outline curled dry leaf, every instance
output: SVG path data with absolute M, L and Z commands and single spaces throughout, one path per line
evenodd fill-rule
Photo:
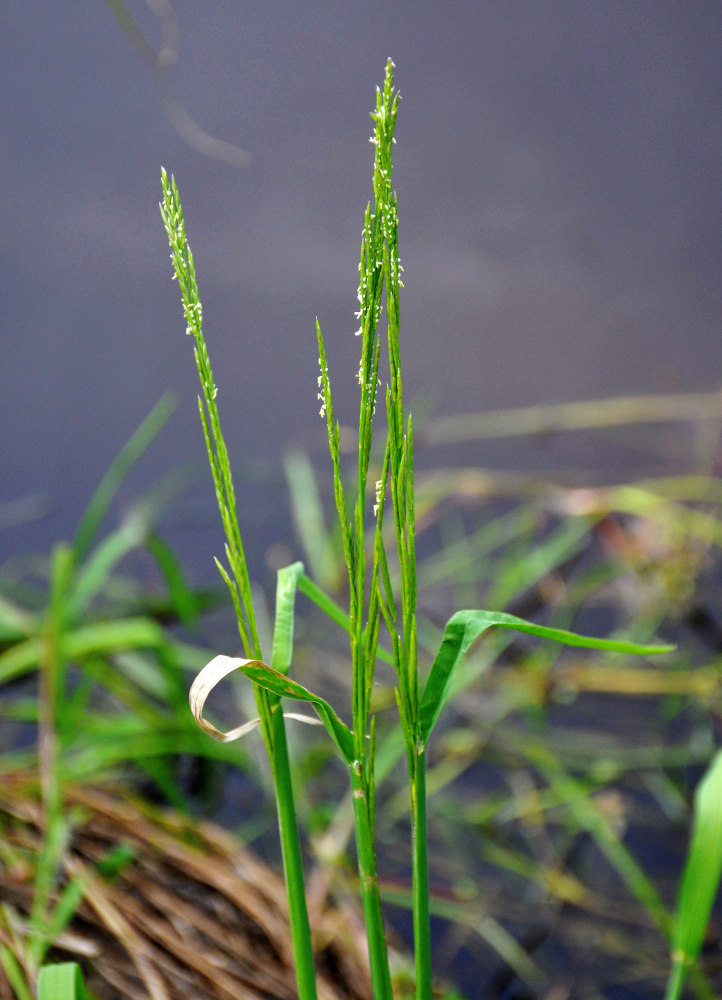
M 210 661 L 198 674 L 194 680 L 189 693 L 189 703 L 196 722 L 204 731 L 220 742 L 225 743 L 233 741 L 244 736 L 255 729 L 260 725 L 260 720 L 256 718 L 226 732 L 220 730 L 203 717 L 203 708 L 210 693 L 226 676 L 235 670 L 250 664 L 259 664 L 265 667 L 263 661 L 238 658 L 219 654 Z M 284 717 L 312 725 L 322 725 L 319 719 L 296 713 L 284 713 Z

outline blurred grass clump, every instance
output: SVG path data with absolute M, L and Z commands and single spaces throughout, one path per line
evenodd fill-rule
M 173 412 L 175 404 L 169 396 L 160 401 L 119 454 L 92 497 L 71 543 L 57 543 L 49 556 L 14 557 L 0 568 L 0 941 L 0 997 L 31 997 L 44 962 L 52 954 L 95 956 L 99 947 L 86 927 L 76 935 L 72 929 L 87 922 L 89 905 L 101 906 L 105 934 L 123 938 L 123 922 L 110 916 L 95 882 L 123 846 L 109 842 L 104 853 L 87 863 L 88 841 L 84 832 L 91 806 L 76 803 L 80 789 L 136 787 L 153 801 L 163 801 L 189 813 L 220 792 L 223 761 L 248 762 L 239 750 L 204 741 L 188 711 L 186 674 L 203 664 L 206 654 L 200 643 L 199 618 L 224 600 L 216 591 L 191 588 L 178 559 L 157 528 L 170 484 L 166 483 L 135 503 L 114 528 L 106 529 L 118 489 Z M 119 841 L 132 833 L 118 816 L 114 829 Z M 65 984 L 80 982 L 73 968 L 57 973 Z M 126 935 L 126 954 L 134 954 L 137 942 Z M 44 996 L 56 980 L 50 973 L 45 981 Z M 133 816 L 128 802 L 122 815 Z
M 197 636 L 200 614 L 221 604 L 218 592 L 190 588 L 178 559 L 156 527 L 164 508 L 167 483 L 135 503 L 113 529 L 102 532 L 120 485 L 168 419 L 175 405 L 169 396 L 161 400 L 119 454 L 90 501 L 72 542 L 59 542 L 49 555 L 10 559 L 0 571 L 0 683 L 3 695 L 0 773 L 39 766 L 47 810 L 55 812 L 64 782 L 102 779 L 129 773 L 129 767 L 175 805 L 185 806 L 175 771 L 178 755 L 204 753 L 188 715 L 184 671 L 195 668 L 205 655 L 197 642 L 180 640 L 178 626 Z M 158 580 L 151 586 L 143 576 Z M 205 748 L 212 756 L 219 748 Z

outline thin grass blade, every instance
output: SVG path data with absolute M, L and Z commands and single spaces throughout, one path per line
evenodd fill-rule
M 75 629 L 64 636 L 65 650 L 68 659 L 78 659 L 91 654 L 116 652 L 121 650 L 145 648 L 162 649 L 168 642 L 160 626 L 152 620 L 140 616 L 112 621 L 95 623 Z M 42 640 L 38 637 L 29 639 L 16 645 L 0 654 L 0 685 L 29 672 L 37 667 L 43 648 Z
M 197 621 L 199 610 L 199 604 L 197 596 L 187 582 L 181 564 L 172 548 L 158 534 L 152 533 L 146 541 L 146 548 L 154 557 L 167 585 L 169 594 L 173 607 L 183 625 L 188 626 L 193 624 Z
M 267 690 L 280 696 L 311 703 L 316 710 L 324 726 L 334 742 L 346 763 L 352 766 L 354 759 L 354 750 L 353 733 L 339 718 L 328 702 L 301 685 L 263 663 L 258 661 L 249 661 L 246 665 L 240 668 L 249 678 Z
M 326 525 L 323 506 L 315 472 L 308 455 L 301 450 L 294 450 L 284 457 L 284 470 L 289 492 L 293 519 L 297 534 L 314 577 L 326 588 L 335 589 L 341 581 L 343 557 L 335 537 Z
M 304 572 L 297 581 L 297 588 L 328 616 L 332 620 L 342 628 L 345 632 L 350 633 L 350 617 L 344 610 L 318 587 Z M 385 649 L 379 646 L 376 650 L 377 657 L 392 666 L 394 662 L 393 655 Z
M 24 973 L 15 955 L 8 945 L 0 943 L 0 964 L 11 986 L 14 990 L 18 1000 L 32 1000 L 31 992 L 27 985 Z
M 68 598 L 67 609 L 68 616 L 72 619 L 79 619 L 90 603 L 103 589 L 107 583 L 113 570 L 122 559 L 142 543 L 144 537 L 137 524 L 127 522 L 110 534 L 97 545 L 76 573 L 71 593 Z
M 284 716 L 278 708 L 279 696 L 274 694 L 268 698 L 272 713 L 273 766 L 277 792 L 277 803 L 285 879 L 287 888 L 293 952 L 300 998 L 316 998 L 314 951 L 305 894 L 305 882 L 298 830 L 293 781 L 289 760 Z M 303 563 L 297 562 L 280 570 L 277 575 L 276 602 L 272 649 L 272 668 L 285 677 L 290 671 L 293 649 L 294 616 L 295 600 L 298 580 L 303 573 Z
M 76 562 L 81 561 L 87 553 L 108 510 L 120 486 L 130 470 L 142 456 L 166 423 L 176 408 L 178 402 L 173 394 L 165 393 L 121 450 L 102 479 L 87 507 L 77 531 L 73 544 L 73 548 Z

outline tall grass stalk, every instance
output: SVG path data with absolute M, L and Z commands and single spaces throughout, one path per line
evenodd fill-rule
M 410 787 L 413 922 L 417 998 L 431 1000 L 432 984 L 424 745 L 420 741 L 416 611 L 417 595 L 415 536 L 413 428 L 411 415 L 407 418 L 404 409 L 400 346 L 400 311 L 401 267 L 399 255 L 398 204 L 392 181 L 394 135 L 399 99 L 393 88 L 393 63 L 388 60 L 383 90 L 377 90 L 377 105 L 374 113 L 375 131 L 372 140 L 375 150 L 373 181 L 375 232 L 377 239 L 371 249 L 375 266 L 382 262 L 386 309 L 389 380 L 386 391 L 387 437 L 383 475 L 377 486 L 377 530 L 381 525 L 387 480 L 390 489 L 400 582 L 398 600 L 392 589 L 385 547 L 379 546 L 379 571 L 374 581 L 379 594 L 379 607 L 392 640 L 394 665 L 398 681 L 396 699 L 406 750 Z M 362 273 L 369 256 L 367 247 L 361 258 Z
M 222 432 L 216 398 L 218 394 L 203 333 L 201 304 L 192 253 L 187 241 L 182 207 L 176 181 L 162 170 L 163 199 L 160 210 L 169 241 L 175 277 L 179 284 L 188 334 L 194 338 L 194 354 L 203 395 L 198 398 L 199 413 L 218 506 L 226 538 L 225 549 L 226 565 L 216 558 L 217 568 L 228 588 L 235 609 L 240 637 L 245 655 L 251 660 L 261 660 L 262 652 L 257 629 L 250 581 L 237 514 L 236 496 L 227 448 Z M 258 714 L 274 782 L 298 988 L 301 1000 L 316 1000 L 315 972 L 310 927 L 305 896 L 302 860 L 284 721 L 279 696 L 255 684 L 254 692 Z
M 174 268 L 181 290 L 188 331 L 193 335 L 203 394 L 200 410 L 214 483 L 227 538 L 227 567 L 218 565 L 232 595 L 247 659 L 215 658 L 194 683 L 219 666 L 221 677 L 236 666 L 254 683 L 260 720 L 275 779 L 297 961 L 310 958 L 293 801 L 279 698 L 311 702 L 349 771 L 361 891 L 374 1000 L 393 1000 L 376 862 L 375 829 L 376 824 L 375 719 L 371 705 L 376 659 L 391 659 L 397 676 L 396 700 L 408 765 L 410 796 L 413 920 L 417 1000 L 432 1000 L 432 978 L 427 831 L 426 751 L 435 724 L 453 692 L 460 666 L 475 640 L 493 626 L 526 633 L 567 645 L 641 654 L 667 652 L 671 647 L 585 637 L 565 630 L 538 625 L 499 611 L 460 610 L 447 622 L 440 647 L 422 686 L 418 676 L 413 423 L 404 410 L 400 347 L 400 274 L 397 200 L 392 185 L 392 155 L 399 98 L 393 87 L 393 63 L 388 60 L 383 87 L 377 90 L 372 141 L 374 148 L 373 203 L 366 207 L 359 265 L 358 313 L 360 337 L 358 446 L 352 485 L 343 478 L 340 426 L 336 418 L 324 338 L 317 321 L 320 415 L 325 418 L 333 473 L 333 491 L 349 585 L 349 614 L 342 611 L 294 564 L 279 573 L 275 631 L 283 656 L 275 648 L 271 667 L 262 661 L 253 616 L 249 581 L 236 517 L 235 496 L 215 401 L 216 390 L 202 333 L 202 311 L 176 183 L 162 171 L 164 201 L 161 210 L 171 245 Z M 299 589 L 349 634 L 352 675 L 352 726 L 348 727 L 325 700 L 289 677 L 293 597 Z M 380 381 L 381 338 L 378 325 L 385 306 L 387 324 L 388 384 L 385 395 L 387 426 L 380 477 L 369 490 L 374 418 Z M 394 543 L 387 546 L 383 527 L 389 494 Z M 391 656 L 378 643 L 382 623 L 391 637 Z M 299 984 L 311 982 L 311 963 L 299 975 Z M 195 697 L 196 717 L 204 724 Z
M 392 450 L 387 442 L 380 481 L 375 482 L 376 503 L 371 568 L 368 572 L 365 536 L 368 511 L 367 489 L 379 377 L 380 339 L 378 331 L 387 266 L 388 202 L 382 175 L 387 165 L 390 185 L 390 152 L 398 101 L 392 94 L 392 70 L 389 62 L 383 91 L 377 91 L 377 110 L 371 114 L 377 124 L 371 141 L 376 145 L 374 176 L 375 205 L 366 207 L 359 265 L 358 312 L 361 349 L 357 379 L 360 390 L 356 491 L 351 515 L 342 476 L 339 426 L 335 415 L 322 329 L 317 322 L 317 339 L 319 348 L 321 415 L 325 416 L 333 468 L 334 492 L 349 580 L 349 630 L 352 667 L 352 723 L 354 738 L 354 756 L 350 770 L 358 862 L 374 993 L 379 1000 L 390 1000 L 392 991 L 377 875 L 375 849 L 375 778 L 374 773 L 375 725 L 370 711 L 380 620 L 378 577 L 386 561 L 382 533 L 384 504 Z

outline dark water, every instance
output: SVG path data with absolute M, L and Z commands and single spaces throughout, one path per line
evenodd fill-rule
M 362 210 L 370 192 L 369 110 L 388 55 L 394 56 L 402 98 L 396 166 L 406 287 L 403 316 L 406 389 L 445 413 L 622 393 L 712 388 L 719 384 L 721 94 L 722 19 L 718 5 L 461 3 L 453 5 L 324 2 L 305 9 L 293 3 L 245 7 L 223 0 L 212 5 L 176 4 L 180 57 L 171 77 L 175 97 L 202 128 L 252 154 L 246 167 L 205 156 L 177 134 L 165 114 L 150 67 L 136 53 L 102 3 L 52 7 L 39 20 L 27 4 L 5 11 L 6 52 L 2 64 L 3 267 L 0 282 L 2 499 L 39 495 L 51 516 L 2 535 L 5 552 L 41 548 L 71 531 L 95 483 L 144 414 L 168 388 L 180 393 L 180 410 L 134 483 L 202 455 L 195 406 L 195 376 L 157 209 L 161 162 L 179 177 L 204 300 L 207 336 L 220 387 L 222 412 L 239 480 L 249 478 L 248 522 L 259 534 L 284 513 L 278 491 L 280 454 L 291 443 L 313 441 L 318 433 L 314 320 L 318 314 L 326 333 L 336 394 L 341 402 L 353 398 L 357 345 L 352 335 Z M 194 487 L 180 518 L 192 533 L 184 546 L 194 561 L 206 547 L 192 540 L 213 517 L 208 487 Z M 155 46 L 161 29 L 143 2 L 127 4 Z

